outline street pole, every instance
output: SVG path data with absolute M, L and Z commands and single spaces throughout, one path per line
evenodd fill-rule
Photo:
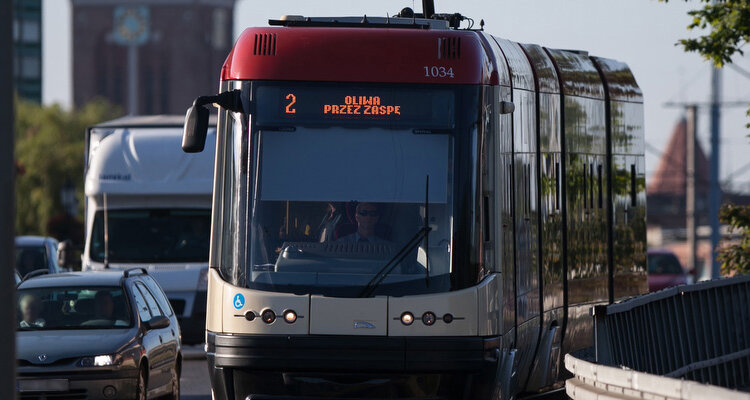
M 0 1 L 0 188 L 4 188 L 0 194 L 0 305 L 0 375 L 0 399 L 12 399 L 16 398 L 15 385 L 15 366 L 16 360 L 15 351 L 16 303 L 14 273 L 14 223 L 15 219 L 14 206 L 14 183 L 15 167 L 13 162 L 14 138 L 14 107 L 13 70 L 12 9 L 14 1 Z
M 701 277 L 704 271 L 697 271 L 696 252 L 696 216 L 695 163 L 695 152 L 697 121 L 697 105 L 687 105 L 687 112 L 686 147 L 686 224 L 688 248 L 688 270 L 696 272 L 696 277 Z
M 719 182 L 720 156 L 720 145 L 721 69 L 713 66 L 711 76 L 711 94 L 710 117 L 710 132 L 711 136 L 710 141 L 711 146 L 710 163 L 710 172 L 708 202 L 708 215 L 711 227 L 711 278 L 716 279 L 720 277 L 720 267 L 717 258 L 717 254 L 720 238 L 719 225 L 719 208 L 721 204 L 721 191 Z
M 127 46 L 128 48 L 128 101 L 128 111 L 129 115 L 137 115 L 138 95 L 138 49 L 136 44 L 131 44 Z

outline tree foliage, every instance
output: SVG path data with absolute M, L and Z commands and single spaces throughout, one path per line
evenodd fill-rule
M 19 99 L 16 103 L 15 136 L 15 157 L 17 169 L 16 180 L 16 215 L 15 228 L 18 235 L 31 234 L 44 235 L 49 234 L 47 225 L 52 218 L 64 212 L 61 202 L 61 189 L 67 180 L 75 185 L 80 217 L 83 209 L 83 180 L 85 127 L 122 115 L 120 110 L 101 100 L 94 101 L 79 109 L 67 111 L 58 106 L 44 106 Z
M 719 252 L 718 259 L 722 264 L 722 273 L 729 275 L 750 273 L 750 205 L 741 205 L 725 204 L 720 211 L 720 221 L 730 226 L 730 233 L 736 233 L 740 235 L 740 239 L 735 242 L 725 242 Z
M 692 19 L 687 27 L 689 30 L 700 29 L 707 33 L 695 38 L 679 40 L 685 51 L 698 53 L 717 67 L 721 67 L 732 62 L 732 57 L 737 54 L 744 55 L 742 47 L 750 42 L 750 0 L 700 0 L 703 7 L 687 12 Z M 719 250 L 717 257 L 722 264 L 722 272 L 726 274 L 743 273 L 750 273 L 750 206 L 740 206 L 728 204 L 722 207 L 719 217 L 721 222 L 729 225 L 731 231 L 740 235 L 739 242 L 725 242 Z M 746 114 L 750 117 L 750 109 Z
M 687 12 L 692 19 L 688 26 L 689 30 L 697 29 L 707 30 L 707 33 L 696 38 L 684 39 L 679 41 L 686 51 L 698 53 L 719 67 L 732 62 L 732 57 L 736 54 L 743 55 L 742 47 L 750 41 L 750 0 L 726 0 L 714 2 L 707 0 L 701 0 L 701 3 L 706 3 L 701 8 Z

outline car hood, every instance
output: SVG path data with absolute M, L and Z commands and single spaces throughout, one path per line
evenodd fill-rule
M 18 331 L 16 336 L 17 352 L 17 358 L 34 364 L 43 365 L 53 363 L 58 360 L 88 356 L 112 354 L 129 342 L 136 336 L 137 329 L 133 328 L 125 329 L 68 330 L 48 331 Z M 39 360 L 42 355 L 46 356 L 43 361 Z

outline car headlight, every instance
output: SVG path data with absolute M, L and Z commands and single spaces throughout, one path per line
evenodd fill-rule
M 205 291 L 207 290 L 208 278 L 208 268 L 201 268 L 198 280 L 197 289 L 199 291 Z
M 81 367 L 95 367 L 110 366 L 115 364 L 115 358 L 111 355 L 100 355 L 96 356 L 84 357 L 78 362 Z

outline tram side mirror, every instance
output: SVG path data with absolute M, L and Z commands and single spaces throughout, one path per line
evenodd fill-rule
M 197 105 L 194 103 L 187 111 L 185 118 L 182 146 L 183 151 L 187 153 L 198 153 L 204 150 L 206 140 L 209 121 L 209 111 L 204 105 Z
M 514 112 L 515 108 L 515 106 L 513 102 L 509 101 L 501 101 L 500 104 L 500 111 L 499 109 L 500 114 L 509 114 Z

